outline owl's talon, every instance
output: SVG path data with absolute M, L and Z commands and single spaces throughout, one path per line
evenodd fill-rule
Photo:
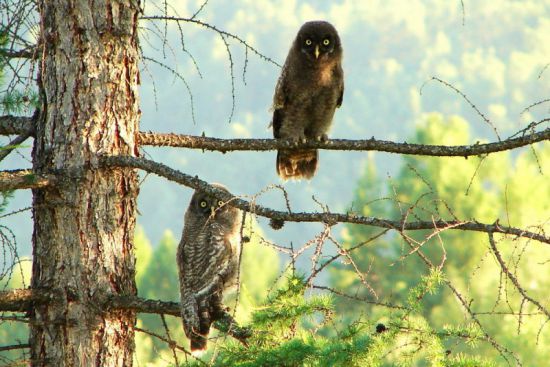
M 327 142 L 328 140 L 329 139 L 327 134 L 324 134 L 319 137 L 321 142 Z

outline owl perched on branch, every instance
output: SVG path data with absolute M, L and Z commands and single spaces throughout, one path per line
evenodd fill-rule
M 342 104 L 344 87 L 342 63 L 342 56 L 343 52 L 337 31 L 330 23 L 323 21 L 312 21 L 304 24 L 300 29 L 287 57 L 277 84 L 274 96 L 272 122 L 274 137 L 278 139 L 291 139 L 297 142 L 304 142 L 308 139 L 327 141 L 327 133 L 331 125 L 335 109 Z M 298 150 L 279 150 L 277 154 L 277 174 L 284 179 L 311 179 L 315 173 L 318 165 L 318 151 L 314 149 L 302 149 Z
M 221 318 L 226 314 L 224 305 L 222 304 L 223 292 L 236 285 L 238 272 L 241 241 L 240 235 L 242 219 L 242 211 L 212 196 L 200 191 L 195 191 L 185 215 L 185 222 L 182 237 L 178 247 L 177 256 L 177 263 L 179 272 L 181 305 L 181 314 L 185 333 L 190 340 L 191 352 L 198 352 L 206 350 L 207 338 L 211 324 Z M 228 191 L 223 185 L 213 184 L 217 188 Z

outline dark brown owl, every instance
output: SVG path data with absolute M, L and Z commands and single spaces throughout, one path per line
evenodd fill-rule
M 177 261 L 179 273 L 181 304 L 181 314 L 185 333 L 190 340 L 191 352 L 199 352 L 206 349 L 208 335 L 211 324 L 223 315 L 225 308 L 222 303 L 223 292 L 236 284 L 236 278 L 238 271 L 238 261 L 241 243 L 240 234 L 242 219 L 242 212 L 238 209 L 203 192 L 195 191 L 185 215 L 185 223 L 182 236 L 177 253 Z M 217 184 L 212 185 L 227 192 L 224 186 Z
M 331 125 L 335 109 L 341 105 L 343 97 L 344 85 L 342 63 L 342 49 L 340 39 L 336 30 L 330 23 L 323 21 L 312 21 L 304 24 L 300 29 L 287 57 L 275 91 L 273 108 L 274 112 L 272 122 L 274 137 L 278 139 L 291 139 L 297 142 L 304 142 L 308 139 L 327 140 L 327 133 Z M 318 164 L 318 150 L 279 150 L 277 156 L 277 174 L 284 179 L 310 179 L 315 174 Z

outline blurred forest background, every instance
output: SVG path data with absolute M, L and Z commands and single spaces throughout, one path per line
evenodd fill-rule
M 230 138 L 271 138 L 269 109 L 280 66 L 301 23 L 320 18 L 334 23 L 342 38 L 346 87 L 343 106 L 336 113 L 330 138 L 375 139 L 445 145 L 460 145 L 504 139 L 550 114 L 550 102 L 528 107 L 550 97 L 550 0 L 496 1 L 317 1 L 211 0 L 196 18 L 239 36 L 275 63 L 252 54 L 231 38 L 224 39 L 197 24 L 182 24 L 183 42 L 177 25 L 168 23 L 165 43 L 164 24 L 143 21 L 140 36 L 143 50 L 141 131 L 169 132 Z M 341 291 L 347 295 L 324 299 L 333 313 L 330 324 L 315 315 L 300 322 L 305 331 L 322 324 L 321 335 L 328 339 L 343 332 L 343 325 L 363 325 L 372 332 L 377 326 L 409 328 L 410 333 L 396 337 L 380 357 L 386 364 L 437 365 L 432 355 L 479 356 L 479 364 L 504 365 L 503 355 L 485 337 L 485 332 L 527 366 L 544 366 L 550 358 L 550 333 L 546 317 L 524 299 L 503 275 L 490 250 L 487 234 L 447 230 L 423 243 L 422 251 L 437 266 L 429 267 L 405 245 L 406 240 L 398 234 L 364 226 L 338 224 L 330 229 L 336 243 L 326 245 L 321 256 L 327 261 L 342 249 L 356 246 L 349 261 L 334 261 L 315 278 L 315 285 Z M 334 211 L 397 219 L 414 204 L 409 216 L 416 219 L 473 219 L 531 230 L 549 229 L 550 211 L 550 145 L 546 142 L 512 151 L 471 158 L 435 158 L 359 152 L 321 151 L 319 172 L 311 182 L 280 182 L 275 172 L 275 152 L 236 152 L 225 154 L 168 148 L 143 148 L 143 155 L 210 182 L 222 182 L 235 194 L 256 195 L 259 204 L 283 211 L 286 205 L 280 190 L 266 189 L 273 184 L 284 185 L 293 211 L 322 211 L 321 203 Z M 191 191 L 157 177 L 142 175 L 136 240 L 137 280 L 140 297 L 178 301 L 175 253 Z M 276 232 L 262 218 L 250 220 L 251 241 L 244 246 L 238 319 L 246 324 L 269 300 L 291 275 L 291 259 L 276 246 L 300 248 L 325 230 L 321 224 L 289 223 Z M 31 205 L 31 192 L 17 191 L 2 206 L 1 228 L 16 239 L 18 256 L 3 254 L 1 289 L 29 286 L 32 225 L 30 210 L 5 216 Z M 530 296 L 548 304 L 550 255 L 544 243 L 494 235 L 501 253 Z M 144 333 L 136 333 L 137 366 L 163 366 L 174 362 L 169 345 Z M 18 323 L 5 321 L 0 324 L 0 346 L 26 339 L 26 329 Z M 200 8 L 204 1 L 174 1 L 167 13 L 188 18 Z M 30 167 L 30 145 L 2 161 L 2 169 Z M 444 281 L 450 281 L 467 300 L 470 308 L 483 325 L 483 332 L 471 321 Z M 164 335 L 164 327 L 158 315 L 141 315 L 137 326 Z M 296 260 L 296 274 L 310 274 L 313 246 Z M 179 319 L 167 317 L 172 337 L 184 346 Z M 145 15 L 162 14 L 162 2 L 145 1 Z M 461 90 L 486 118 L 487 122 L 459 93 L 432 78 L 439 78 Z M 422 243 L 430 231 L 409 233 L 411 243 Z M 416 311 L 407 325 L 399 322 L 404 313 L 402 307 Z M 232 342 L 223 338 L 211 349 L 215 356 L 217 348 L 231 348 Z M 431 291 L 417 304 L 414 300 L 415 291 Z M 2 84 L 9 82 L 10 72 L 4 69 Z M 32 108 L 15 111 L 30 116 Z M 9 103 L 3 105 L 3 113 L 11 113 Z M 365 279 L 358 278 L 355 266 L 364 274 Z

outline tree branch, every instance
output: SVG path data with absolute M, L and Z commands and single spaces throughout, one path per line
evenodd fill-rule
M 4 291 L 0 292 L 0 312 L 29 312 L 34 302 L 43 303 L 48 302 L 50 298 L 46 292 L 37 290 L 25 289 L 13 289 L 15 290 Z
M 311 141 L 299 145 L 287 140 L 265 139 L 224 139 L 174 134 L 165 134 L 146 132 L 140 132 L 139 141 L 141 145 L 181 147 L 186 148 L 225 152 L 232 151 L 267 151 L 281 149 L 313 149 L 336 150 L 369 151 L 376 151 L 414 155 L 437 156 L 451 156 L 466 157 L 503 151 L 525 146 L 542 141 L 550 140 L 550 127 L 541 131 L 532 133 L 519 137 L 491 143 L 455 146 L 430 145 L 405 143 L 398 143 L 374 139 L 374 138 L 362 140 L 333 139 L 325 142 Z
M 456 220 L 446 221 L 445 220 L 405 222 L 398 220 L 382 219 L 374 217 L 359 216 L 353 213 L 310 213 L 300 212 L 296 213 L 273 210 L 239 198 L 223 191 L 198 178 L 186 174 L 159 163 L 146 159 L 127 156 L 104 156 L 100 158 L 100 165 L 107 167 L 122 167 L 135 168 L 156 174 L 169 180 L 194 189 L 206 192 L 236 207 L 253 214 L 283 222 L 287 221 L 294 222 L 317 222 L 330 224 L 345 223 L 360 224 L 396 230 L 396 231 L 445 229 L 471 231 L 490 233 L 499 233 L 532 239 L 545 243 L 550 244 L 550 237 L 543 234 L 512 227 L 498 225 L 498 221 L 494 224 L 485 224 L 475 220 L 461 221 Z M 20 171 L 0 171 L 0 191 L 30 188 L 40 188 L 54 184 L 61 178 L 51 175 L 35 175 L 30 169 Z
M 0 116 L 0 135 L 20 135 L 32 130 L 33 121 L 33 117 L 26 117 L 7 115 L 3 115 L 5 116 Z
M 180 304 L 175 302 L 170 302 L 146 299 L 134 296 L 113 295 L 103 301 L 97 302 L 103 305 L 102 309 L 107 310 L 111 309 L 132 310 L 138 313 L 165 314 L 180 317 Z M 29 289 L 17 289 L 13 290 L 0 292 L 0 312 L 6 311 L 11 312 L 30 312 L 34 304 L 39 303 L 41 304 L 51 302 L 56 296 L 55 292 L 49 292 L 45 290 Z M 238 340 L 243 342 L 252 335 L 249 329 L 237 325 L 231 316 L 226 311 L 214 324 L 215 328 L 228 334 Z
M 529 145 L 538 142 L 550 140 L 550 127 L 537 132 L 525 132 L 522 136 L 491 143 L 453 146 L 398 143 L 371 138 L 359 140 L 333 139 L 325 142 L 311 141 L 301 144 L 297 144 L 288 140 L 266 139 L 223 139 L 179 134 L 165 133 L 139 132 L 138 139 L 140 145 L 157 146 L 165 146 L 214 151 L 218 151 L 223 153 L 233 151 L 269 151 L 281 149 L 314 149 L 356 151 L 377 151 L 400 154 L 434 156 L 451 156 L 464 157 L 475 156 L 509 150 Z M 0 117 L 0 135 L 22 134 L 32 128 L 32 117 L 20 117 L 8 115 Z
M 0 53 L 0 58 L 10 59 L 15 58 L 33 59 L 37 59 L 38 57 L 37 50 L 36 46 L 31 48 L 27 48 L 18 50 L 2 50 Z
M 3 352 L 13 350 L 30 348 L 30 345 L 28 344 L 15 344 L 17 345 L 0 346 L 0 352 Z
M 543 234 L 531 232 L 516 228 L 501 226 L 497 223 L 493 224 L 484 224 L 474 220 L 468 221 L 424 221 L 408 222 L 370 217 L 360 216 L 350 213 L 345 214 L 335 213 L 296 213 L 273 210 L 239 198 L 221 190 L 196 177 L 185 174 L 160 163 L 145 159 L 126 156 L 105 156 L 100 159 L 101 164 L 108 167 L 127 167 L 141 169 L 194 189 L 203 191 L 248 212 L 261 216 L 281 221 L 302 222 L 320 222 L 329 224 L 344 223 L 362 224 L 377 227 L 393 229 L 399 231 L 437 229 L 448 228 L 454 230 L 464 230 L 490 233 L 490 232 L 506 234 L 533 239 L 550 245 L 550 237 Z
M 33 130 L 29 129 L 9 142 L 7 146 L 0 147 L 0 161 L 1 161 L 28 138 L 32 135 L 32 131 Z
M 522 297 L 530 302 L 534 305 L 550 319 L 550 312 L 536 300 L 530 297 L 522 287 L 519 282 L 517 278 L 510 271 L 506 265 L 496 245 L 493 234 L 492 232 L 488 232 L 489 242 L 491 249 L 497 260 L 500 266 L 501 270 L 506 276 L 513 284 L 518 291 L 522 296 Z
M 29 189 L 42 188 L 55 183 L 57 178 L 53 175 L 37 175 L 31 170 L 16 170 L 12 171 L 0 171 L 0 191 L 7 191 L 17 189 Z

